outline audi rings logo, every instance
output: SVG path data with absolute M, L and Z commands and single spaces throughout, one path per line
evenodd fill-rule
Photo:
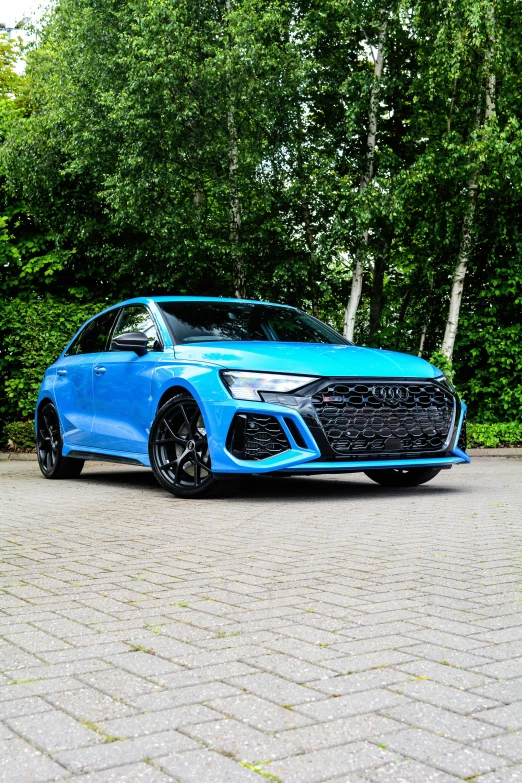
M 373 396 L 384 402 L 393 402 L 406 401 L 409 397 L 409 391 L 407 387 L 403 386 L 374 386 L 372 389 Z

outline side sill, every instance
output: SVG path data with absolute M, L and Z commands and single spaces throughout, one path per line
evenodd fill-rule
M 72 458 L 115 463 L 122 464 L 135 465 L 143 467 L 145 465 L 137 459 L 119 456 L 115 456 L 108 454 L 98 453 L 76 450 L 70 450 L 65 456 Z

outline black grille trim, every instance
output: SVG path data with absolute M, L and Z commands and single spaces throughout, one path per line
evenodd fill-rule
M 457 445 L 461 450 L 465 452 L 467 448 L 467 442 L 466 419 L 466 415 L 464 415 L 462 424 L 459 436 Z
M 227 440 L 227 447 L 237 459 L 259 461 L 282 453 L 290 449 L 290 443 L 279 421 L 275 417 L 261 414 L 247 413 L 243 414 L 236 414 L 232 422 Z
M 339 459 L 340 454 L 346 459 L 368 459 L 369 455 L 380 459 L 414 455 L 439 454 L 447 450 L 453 431 L 456 401 L 451 392 L 432 380 L 352 378 L 331 378 L 312 390 L 312 404 L 329 447 Z

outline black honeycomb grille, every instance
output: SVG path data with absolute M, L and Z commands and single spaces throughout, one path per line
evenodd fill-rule
M 275 417 L 257 414 L 247 414 L 246 419 L 244 449 L 244 458 L 248 460 L 262 460 L 288 450 L 290 445 L 286 436 L 279 422 Z
M 440 451 L 446 442 L 452 422 L 455 402 L 451 394 L 435 384 L 429 382 L 399 383 L 377 381 L 367 383 L 331 382 L 313 396 L 312 401 L 326 437 L 333 450 L 340 454 L 377 452 L 387 453 Z
M 467 445 L 466 419 L 465 415 L 464 417 L 460 432 L 457 445 L 462 451 L 466 451 Z

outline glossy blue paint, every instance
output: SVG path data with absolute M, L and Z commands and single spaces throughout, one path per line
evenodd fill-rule
M 99 354 L 93 366 L 93 390 L 95 414 L 92 426 L 90 445 L 100 450 L 129 451 L 139 453 L 147 453 L 150 424 L 152 418 L 151 405 L 152 376 L 160 353 L 152 350 L 141 357 L 131 351 L 110 351 Z
M 203 343 L 175 346 L 176 359 L 186 362 L 206 362 L 233 369 L 328 376 L 434 378 L 441 373 L 424 360 L 414 356 L 394 352 L 348 345 L 336 345 L 265 342 L 267 341 L 237 342 L 228 341 L 224 343 Z
M 451 457 L 423 460 L 414 459 L 360 462 L 337 462 L 320 461 L 321 453 L 309 429 L 298 411 L 286 406 L 258 401 L 254 402 L 233 399 L 221 380 L 220 369 L 235 369 L 320 376 L 399 378 L 406 379 L 439 377 L 441 372 L 424 360 L 406 354 L 347 345 L 263 342 L 212 342 L 175 346 L 157 303 L 174 299 L 182 301 L 239 301 L 199 297 L 139 297 L 118 304 L 109 310 L 131 304 L 142 304 L 148 307 L 155 321 L 164 347 L 162 351 L 150 351 L 141 358 L 132 352 L 106 351 L 102 353 L 67 356 L 67 346 L 58 359 L 47 371 L 39 394 L 38 405 L 45 399 L 53 401 L 58 409 L 64 440 L 63 456 L 80 447 L 82 451 L 135 460 L 146 466 L 150 465 L 147 451 L 150 428 L 163 396 L 174 387 L 186 390 L 193 395 L 200 406 L 207 430 L 212 467 L 216 473 L 317 472 L 350 472 L 378 468 L 448 465 L 469 462 L 469 457 L 455 446 Z M 291 445 L 290 450 L 260 461 L 239 460 L 226 449 L 226 439 L 233 417 L 237 412 L 270 414 L 278 419 Z M 298 446 L 284 419 L 293 420 L 306 444 L 305 448 Z M 463 403 L 459 431 L 466 407 Z
M 90 446 L 91 431 L 94 418 L 93 367 L 97 356 L 93 353 L 73 356 L 61 356 L 55 364 L 55 371 L 54 394 L 57 409 L 59 410 L 64 439 L 65 442 L 78 446 Z

